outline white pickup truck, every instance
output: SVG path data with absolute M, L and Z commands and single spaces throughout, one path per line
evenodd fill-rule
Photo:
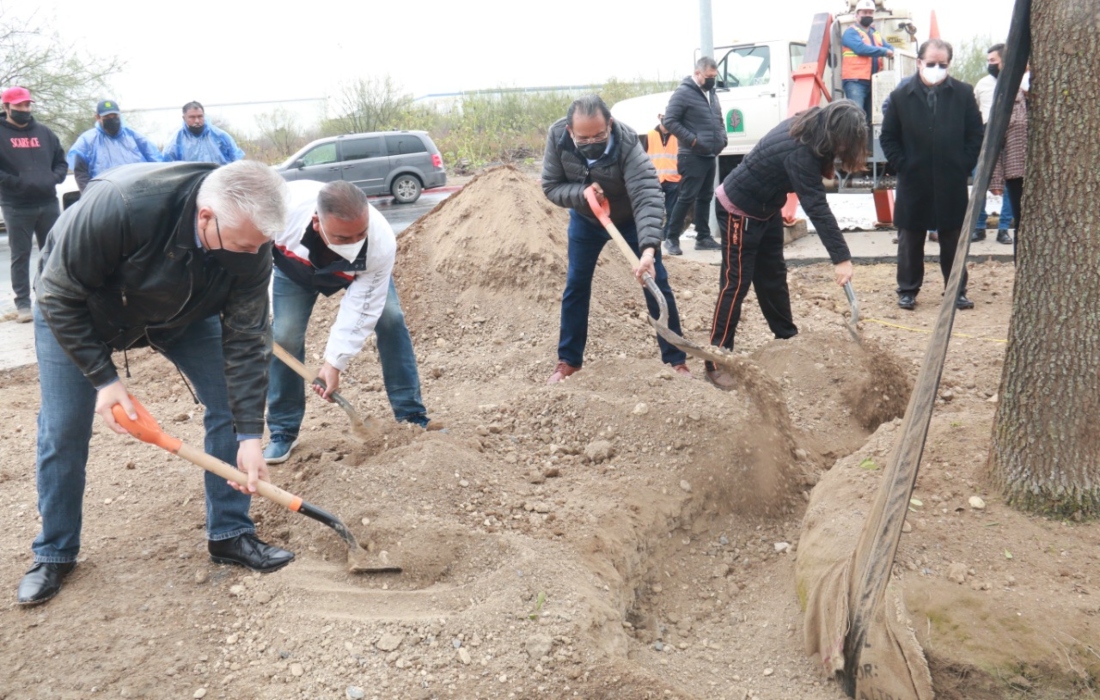
M 716 88 L 728 137 L 728 144 L 719 157 L 719 178 L 723 177 L 737 165 L 762 137 L 788 115 L 794 70 L 802 64 L 809 43 L 814 44 L 815 27 L 806 33 L 810 40 L 771 40 L 715 47 L 715 58 L 718 65 Z M 840 189 L 865 191 L 878 184 L 885 160 L 877 146 L 882 103 L 904 75 L 912 75 L 916 69 L 915 43 L 908 11 L 891 12 L 879 1 L 874 26 L 887 43 L 900 48 L 893 59 L 885 59 L 885 69 L 874 77 L 872 101 L 875 138 L 869 176 L 839 182 Z M 663 114 L 672 92 L 664 92 L 620 101 L 611 108 L 612 116 L 642 134 L 656 126 L 658 114 Z M 822 68 L 822 82 L 831 95 L 842 97 L 840 70 L 843 32 L 855 22 L 854 8 L 855 0 L 848 0 L 849 12 L 836 17 L 831 23 L 828 32 L 817 38 L 827 43 L 827 62 Z M 798 109 L 805 109 L 814 105 L 806 104 Z

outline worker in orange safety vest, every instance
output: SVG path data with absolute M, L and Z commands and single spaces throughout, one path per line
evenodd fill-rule
M 883 57 L 894 57 L 893 47 L 886 43 L 873 27 L 875 8 L 875 0 L 859 0 L 856 6 L 857 23 L 849 27 L 842 36 L 842 83 L 845 96 L 861 106 L 871 121 L 872 75 L 883 69 Z
M 664 203 L 666 215 L 664 237 L 666 241 L 675 241 L 678 236 L 671 236 L 668 229 L 671 219 L 671 212 L 677 201 L 679 185 L 681 178 L 677 168 L 678 139 L 666 129 L 663 124 L 664 114 L 658 114 L 658 124 L 645 135 L 647 153 L 656 170 L 664 197 Z

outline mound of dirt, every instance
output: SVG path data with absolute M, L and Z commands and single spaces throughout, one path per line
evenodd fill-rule
M 445 200 L 401 236 L 399 257 L 404 261 L 414 257 L 424 266 L 442 275 L 460 292 L 471 288 L 501 292 L 517 290 L 539 290 L 547 286 L 556 287 L 564 280 L 567 264 L 565 254 L 568 213 L 547 200 L 537 183 L 511 166 L 500 166 L 474 178 L 457 194 Z
M 898 356 L 871 340 L 858 344 L 839 334 L 809 331 L 788 340 L 776 340 L 755 351 L 751 358 L 780 383 L 791 418 L 804 431 L 803 442 L 830 461 L 850 453 L 859 447 L 880 424 L 903 415 L 913 383 Z

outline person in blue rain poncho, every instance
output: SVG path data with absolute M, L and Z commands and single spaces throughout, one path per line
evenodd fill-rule
M 183 105 L 183 118 L 184 124 L 168 144 L 163 153 L 164 161 L 210 162 L 222 165 L 242 159 L 245 155 L 236 143 L 231 135 L 211 124 L 206 124 L 203 106 L 196 100 Z
M 83 192 L 89 182 L 100 175 L 118 166 L 134 163 L 163 161 L 159 151 L 143 136 L 122 123 L 119 106 L 115 100 L 103 100 L 98 103 L 96 111 L 96 125 L 79 136 L 68 152 L 68 162 L 80 191 Z

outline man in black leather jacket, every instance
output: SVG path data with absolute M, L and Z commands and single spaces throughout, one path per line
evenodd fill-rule
M 205 481 L 208 549 L 214 562 L 238 564 L 258 571 L 273 571 L 292 561 L 294 554 L 258 540 L 247 510 L 258 479 L 267 479 L 261 448 L 270 346 L 268 286 L 272 268 L 270 237 L 284 225 L 284 183 L 273 170 L 255 161 L 241 161 L 216 170 L 212 164 L 140 164 L 117 168 L 91 182 L 78 203 L 63 214 L 49 235 L 40 263 L 34 317 L 41 400 L 38 423 L 37 478 L 42 529 L 32 545 L 34 564 L 20 583 L 17 599 L 21 605 L 39 604 L 56 595 L 79 554 L 86 461 L 95 412 L 116 432 L 125 433 L 111 415 L 116 404 L 135 419 L 133 406 L 112 359 L 112 351 L 149 346 L 172 361 L 189 381 L 204 405 L 205 451 L 248 472 L 248 487 L 235 487 L 207 472 Z
M 641 261 L 634 274 L 641 280 L 645 271 L 653 276 L 667 303 L 669 328 L 680 334 L 679 317 L 659 250 L 663 235 L 662 224 L 663 213 L 662 194 L 655 169 L 635 133 L 630 128 L 611 119 L 609 109 L 598 95 L 590 95 L 572 102 L 566 117 L 554 123 L 549 129 L 541 179 L 544 193 L 556 205 L 570 209 L 567 280 L 562 300 L 558 363 L 547 383 L 555 384 L 581 369 L 587 337 L 592 280 L 599 255 L 610 238 L 587 202 L 585 192 L 592 190 L 600 202 L 608 206 L 610 218 Z M 690 376 L 685 353 L 658 337 L 662 360 L 681 375 Z M 658 318 L 659 306 L 647 290 L 645 298 L 651 317 Z

